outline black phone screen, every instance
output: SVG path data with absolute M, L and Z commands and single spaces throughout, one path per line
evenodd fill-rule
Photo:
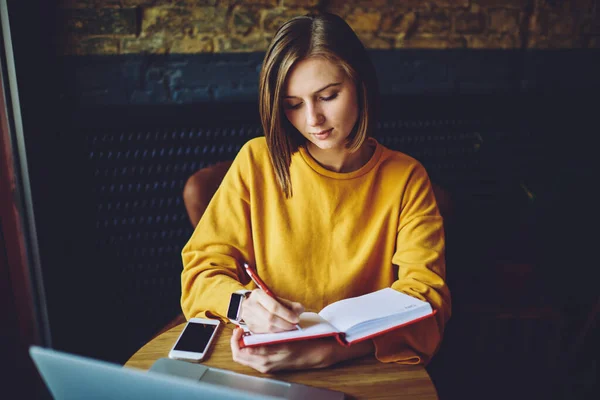
M 183 333 L 173 349 L 179 351 L 196 352 L 201 353 L 205 352 L 207 344 L 218 326 L 215 325 L 189 322 L 186 326 Z

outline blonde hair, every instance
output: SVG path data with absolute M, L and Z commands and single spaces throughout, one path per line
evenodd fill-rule
M 266 53 L 260 74 L 259 87 L 259 111 L 271 159 L 278 183 L 287 198 L 292 196 L 291 178 L 289 170 L 292 155 L 306 140 L 288 121 L 283 111 L 282 100 L 288 73 L 298 61 L 312 57 L 322 57 L 340 66 L 356 85 L 359 111 L 358 119 L 346 147 L 351 151 L 358 150 L 375 127 L 377 118 L 379 95 L 375 70 L 368 54 L 362 43 L 350 26 L 339 16 L 328 13 L 317 13 L 293 18 L 282 25 L 275 34 Z

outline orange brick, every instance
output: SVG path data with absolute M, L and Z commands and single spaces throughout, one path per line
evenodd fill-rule
M 169 41 L 162 35 L 153 35 L 153 36 L 141 38 L 130 38 L 122 39 L 121 44 L 121 54 L 164 54 L 168 52 L 170 45 Z
M 307 14 L 309 10 L 302 8 L 295 8 L 291 9 L 277 8 L 278 9 L 268 10 L 264 13 L 263 26 L 263 30 L 267 33 L 275 33 L 280 26 L 285 22 L 290 19 L 296 16 L 301 16 Z
M 520 43 L 514 35 L 506 34 L 504 35 L 471 35 L 466 38 L 468 47 L 478 49 L 512 49 L 520 47 Z
M 471 4 L 487 8 L 500 8 L 498 7 L 507 8 L 515 8 L 522 9 L 526 7 L 528 2 L 521 0 L 473 0 Z
M 194 37 L 186 36 L 178 40 L 175 40 L 170 50 L 170 53 L 187 54 L 205 53 L 209 53 L 213 52 L 215 48 L 213 38 L 212 36 L 204 36 Z
M 483 13 L 460 12 L 455 15 L 455 31 L 458 33 L 478 33 L 483 31 L 485 27 L 485 19 Z
M 379 30 L 379 26 L 381 21 L 381 12 L 373 10 L 368 10 L 357 8 L 352 11 L 345 19 L 355 32 L 375 32 Z
M 359 38 L 363 44 L 367 49 L 393 49 L 393 40 L 379 37 L 374 35 L 370 33 L 366 33 L 364 34 L 358 34 Z
M 422 33 L 441 33 L 450 31 L 451 24 L 449 16 L 446 11 L 436 11 L 432 12 L 419 12 L 417 15 L 417 32 Z
M 494 9 L 489 11 L 489 27 L 490 31 L 495 32 L 509 32 L 516 33 L 519 31 L 520 17 L 520 13 L 518 10 L 504 9 Z
M 469 7 L 469 0 L 431 0 L 427 1 L 419 0 L 391 0 L 389 4 L 393 7 L 401 7 L 407 9 L 423 9 L 421 8 L 431 9 L 435 7 L 442 8 L 465 8 Z
M 218 36 L 215 41 L 216 43 L 215 52 L 248 52 L 265 51 L 268 47 L 271 38 L 269 35 L 259 34 L 256 34 L 244 37 Z
M 417 17 L 416 13 L 411 11 L 412 12 L 402 13 L 395 12 L 393 13 L 386 13 L 383 18 L 381 25 L 381 32 L 389 33 L 390 32 L 396 33 L 400 33 L 404 36 L 407 36 L 416 29 L 417 23 Z
M 427 37 L 419 36 L 417 37 L 411 37 L 407 39 L 398 39 L 395 44 L 395 48 L 411 48 L 434 49 L 439 49 L 462 48 L 467 47 L 464 38 L 458 37 L 454 38 L 434 37 Z

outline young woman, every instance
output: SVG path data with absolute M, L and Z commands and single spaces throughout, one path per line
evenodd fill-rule
M 231 318 L 230 302 L 242 300 L 234 320 L 241 320 L 254 332 L 274 332 L 293 329 L 303 310 L 318 311 L 332 302 L 390 287 L 428 302 L 438 311 L 436 316 L 346 348 L 329 338 L 242 349 L 238 345 L 241 329 L 234 331 L 231 344 L 234 360 L 264 373 L 284 369 L 321 368 L 347 359 L 373 354 L 382 362 L 427 363 L 438 348 L 451 308 L 450 294 L 445 281 L 445 244 L 443 224 L 427 173 L 421 164 L 407 155 L 385 148 L 371 137 L 376 121 L 378 86 L 374 68 L 363 45 L 349 26 L 338 16 L 325 13 L 294 18 L 284 24 L 275 35 L 266 54 L 260 78 L 260 111 L 265 137 L 252 139 L 241 149 L 183 251 L 182 293 L 181 304 L 186 317 Z M 275 299 L 256 287 L 245 273 L 243 263 L 249 263 L 279 298 Z

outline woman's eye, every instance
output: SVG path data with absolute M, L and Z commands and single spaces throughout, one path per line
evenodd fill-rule
M 320 98 L 325 101 L 329 101 L 335 99 L 338 95 L 338 93 L 335 93 L 331 95 L 330 96 L 322 97 Z
M 287 109 L 298 109 L 301 105 L 303 103 L 298 103 L 296 104 L 286 104 L 283 106 Z

